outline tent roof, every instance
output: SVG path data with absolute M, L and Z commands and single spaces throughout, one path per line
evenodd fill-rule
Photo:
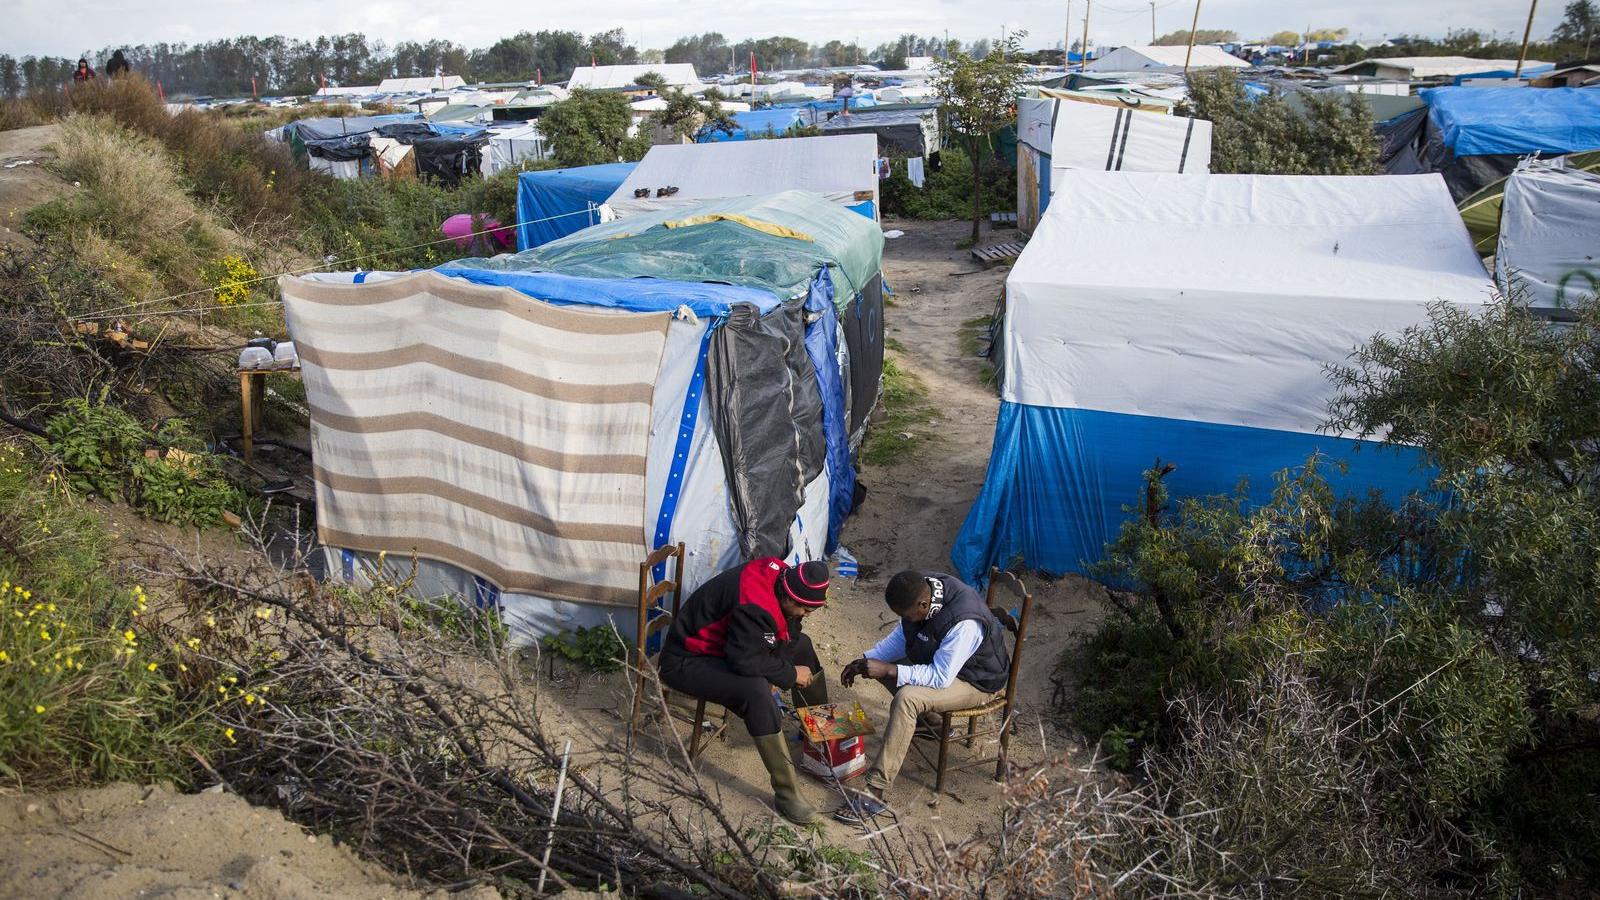
M 1333 74 L 1352 72 L 1364 68 L 1392 67 L 1409 70 L 1411 78 L 1422 79 L 1514 70 L 1518 64 L 1516 60 L 1479 59 L 1455 56 L 1434 57 L 1405 57 L 1371 58 L 1331 70 Z M 1531 68 L 1545 68 L 1551 64 L 1533 60 L 1527 60 L 1522 63 L 1524 72 Z
M 835 202 L 850 202 L 857 191 L 876 192 L 877 176 L 873 165 L 878 143 L 872 135 L 862 134 L 784 139 L 657 146 L 652 148 L 606 202 L 619 212 L 632 213 L 655 200 L 635 201 L 633 194 L 638 189 L 679 188 L 671 200 L 682 202 L 714 198 L 767 194 L 778 188 L 816 192 Z
M 464 80 L 459 76 L 447 76 L 436 75 L 430 76 L 383 79 L 376 88 L 376 92 L 399 93 L 428 92 L 438 90 L 447 90 L 464 85 Z
M 1458 156 L 1533 153 L 1558 154 L 1600 149 L 1600 92 L 1592 88 L 1549 88 L 1545 89 L 1441 87 L 1418 92 L 1430 108 L 1430 114 L 1447 147 Z
M 566 85 L 568 89 L 621 89 L 638 83 L 638 78 L 650 72 L 660 74 L 669 85 L 686 86 L 698 86 L 700 82 L 693 65 L 688 63 L 672 64 L 656 64 L 577 67 Z
M 1089 71 L 1127 71 L 1155 67 L 1183 67 L 1188 49 L 1186 46 L 1128 46 L 1119 48 L 1088 63 L 1085 68 Z M 1230 68 L 1248 68 L 1251 64 L 1217 47 L 1205 45 L 1196 45 L 1189 63 L 1191 68 L 1225 67 Z
M 835 283 L 846 288 L 835 295 L 840 303 L 859 291 L 881 267 L 883 239 L 878 223 L 804 191 L 788 191 L 764 196 L 725 198 L 645 213 L 591 227 L 531 250 L 486 260 L 462 260 L 452 266 L 504 272 L 546 271 L 591 278 L 637 279 L 717 283 L 761 290 L 770 304 L 801 294 L 822 265 L 836 269 Z M 696 313 L 722 314 L 727 308 L 696 309 Z
M 1220 291 L 1229 295 L 1259 294 L 1282 298 L 1325 296 L 1381 301 L 1481 300 L 1486 275 L 1440 175 L 1403 176 L 1192 175 L 1074 170 L 1058 172 L 1049 213 L 1011 273 L 1010 282 Z M 1160 253 L 1163 265 L 1147 265 L 1150 253 Z

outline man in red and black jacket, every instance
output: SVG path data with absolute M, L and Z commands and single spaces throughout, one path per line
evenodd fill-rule
M 771 557 L 758 559 L 718 574 L 698 588 L 683 604 L 663 646 L 659 668 L 661 680 L 676 691 L 722 705 L 745 722 L 770 777 L 778 810 L 788 819 L 802 825 L 815 818 L 815 810 L 800 797 L 794 767 L 782 735 L 780 714 L 772 687 L 791 690 L 796 707 L 828 702 L 821 665 L 809 637 L 801 631 L 802 619 L 826 604 L 829 575 L 826 563 L 812 560 L 793 567 Z

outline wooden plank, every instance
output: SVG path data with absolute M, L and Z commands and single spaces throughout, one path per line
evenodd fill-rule
M 1010 263 L 1020 256 L 1023 246 L 1021 242 L 1011 241 L 980 247 L 974 247 L 971 252 L 974 258 L 985 268 L 990 268 L 998 265 Z

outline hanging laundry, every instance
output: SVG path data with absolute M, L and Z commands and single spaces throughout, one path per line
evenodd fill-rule
M 907 174 L 908 178 L 916 187 L 920 189 L 924 186 L 925 176 L 924 160 L 920 157 L 911 157 L 906 159 Z

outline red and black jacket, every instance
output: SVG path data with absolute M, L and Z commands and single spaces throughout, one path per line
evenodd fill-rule
M 795 677 L 791 646 L 800 635 L 801 621 L 784 617 L 774 590 L 787 565 L 775 557 L 757 559 L 714 576 L 689 596 L 670 630 L 662 653 L 689 656 L 724 657 L 736 674 L 762 677 L 784 690 L 793 687 Z

